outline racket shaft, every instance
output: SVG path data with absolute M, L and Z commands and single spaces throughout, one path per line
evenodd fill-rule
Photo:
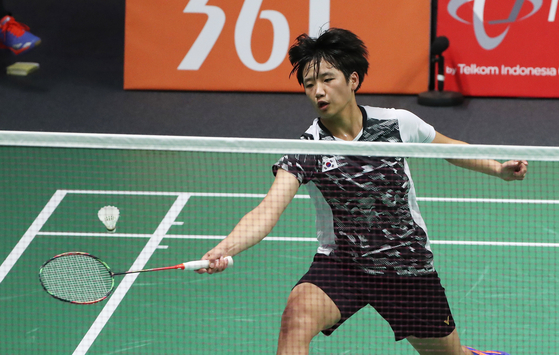
M 135 273 L 148 272 L 158 271 L 167 270 L 179 269 L 183 269 L 183 264 L 179 264 L 179 265 L 164 267 L 148 269 L 139 270 L 129 271 L 117 273 L 113 273 L 113 275 L 117 276 L 118 275 L 123 275 Z

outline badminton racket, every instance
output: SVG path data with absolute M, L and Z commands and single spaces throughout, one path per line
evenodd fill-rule
M 187 262 L 173 266 L 122 272 L 112 272 L 109 266 L 99 258 L 90 254 L 82 252 L 68 252 L 53 257 L 42 265 L 39 272 L 39 279 L 42 286 L 49 295 L 59 300 L 76 304 L 93 304 L 104 300 L 112 293 L 115 287 L 114 277 L 128 274 L 168 270 L 197 270 L 209 267 L 209 260 L 200 260 Z M 233 263 L 233 259 L 229 256 L 226 258 L 230 267 Z

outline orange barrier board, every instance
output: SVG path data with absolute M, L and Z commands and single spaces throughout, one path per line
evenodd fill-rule
M 142 0 L 126 0 L 125 64 L 124 89 L 233 91 L 301 92 L 300 88 L 295 78 L 289 78 L 291 67 L 286 53 L 297 36 L 303 33 L 314 35 L 322 28 L 339 27 L 351 30 L 363 39 L 370 52 L 370 72 L 359 92 L 366 93 L 418 93 L 426 90 L 428 86 L 430 10 L 430 0 L 280 0 L 168 0 L 164 1 Z

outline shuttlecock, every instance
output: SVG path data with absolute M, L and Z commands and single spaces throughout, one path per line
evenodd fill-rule
M 116 224 L 118 220 L 119 216 L 119 210 L 117 207 L 113 206 L 106 206 L 102 208 L 98 211 L 98 216 L 101 221 L 105 226 L 108 231 L 113 232 L 116 230 Z

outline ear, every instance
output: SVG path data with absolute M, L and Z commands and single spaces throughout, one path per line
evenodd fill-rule
M 360 82 L 359 78 L 359 74 L 358 76 L 357 72 L 353 72 L 350 76 L 349 80 L 351 87 L 352 90 L 355 91 L 359 85 Z

